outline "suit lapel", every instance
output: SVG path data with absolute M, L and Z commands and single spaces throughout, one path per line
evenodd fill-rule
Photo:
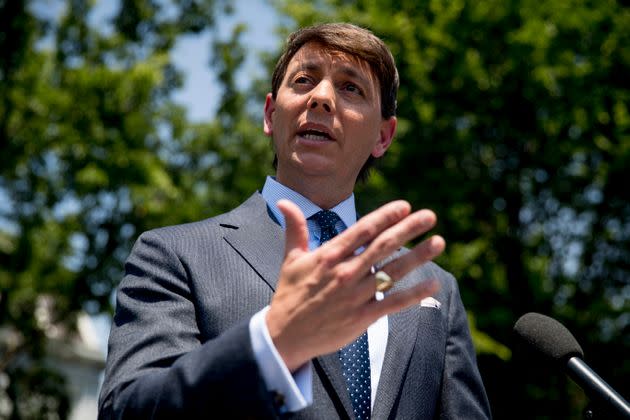
M 346 381 L 342 374 L 342 366 L 337 352 L 318 357 L 313 361 L 315 368 L 325 387 L 328 390 L 332 389 L 336 395 L 331 395 L 335 405 L 341 405 L 345 411 L 347 418 L 354 418 L 352 406 L 347 388 Z
M 271 288 L 275 291 L 284 252 L 284 236 L 281 228 L 274 220 L 268 211 L 265 201 L 260 194 L 256 193 L 242 205 L 229 214 L 228 221 L 232 229 L 225 234 L 224 238 L 244 259 Z
M 388 315 L 388 323 L 389 329 L 386 350 L 372 415 L 373 418 L 389 418 L 409 368 L 409 361 L 415 346 L 418 330 L 418 323 L 420 312 L 416 305 L 404 311 Z

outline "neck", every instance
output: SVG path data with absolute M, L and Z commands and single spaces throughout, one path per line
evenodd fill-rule
M 293 178 L 283 177 L 281 171 L 277 171 L 276 180 L 287 187 L 299 193 L 323 209 L 327 210 L 335 206 L 350 196 L 353 191 L 354 183 L 345 186 L 333 177 L 305 177 Z

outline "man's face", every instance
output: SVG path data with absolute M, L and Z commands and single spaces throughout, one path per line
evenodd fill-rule
M 379 83 L 367 63 L 352 56 L 339 52 L 326 50 L 316 43 L 306 43 L 291 59 L 275 99 L 268 93 L 265 105 L 264 131 L 266 135 L 272 136 L 278 160 L 277 179 L 288 186 L 295 185 L 294 180 L 307 180 L 322 177 L 334 177 L 341 187 L 353 188 L 359 171 L 370 155 L 380 157 L 390 145 L 395 131 L 396 123 L 395 116 L 385 121 L 381 116 Z

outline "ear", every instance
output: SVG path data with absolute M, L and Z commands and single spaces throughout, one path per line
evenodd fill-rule
M 382 156 L 392 143 L 395 133 L 397 125 L 397 120 L 395 116 L 393 116 L 388 119 L 382 121 L 379 133 L 379 137 L 376 144 L 375 144 L 371 154 L 373 157 L 378 158 Z
M 272 136 L 273 132 L 273 122 L 272 118 L 275 110 L 275 101 L 273 98 L 271 93 L 267 93 L 264 108 L 264 119 L 263 124 L 264 134 L 268 136 Z

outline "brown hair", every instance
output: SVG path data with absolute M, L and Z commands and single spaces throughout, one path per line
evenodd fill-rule
M 322 45 L 325 49 L 341 52 L 353 56 L 366 62 L 379 81 L 382 119 L 387 119 L 395 115 L 396 109 L 396 98 L 399 85 L 399 79 L 393 56 L 384 42 L 368 30 L 348 23 L 325 23 L 300 29 L 289 36 L 283 53 L 276 64 L 272 76 L 272 97 L 275 98 L 286 73 L 287 68 L 291 60 L 301 47 L 310 42 L 315 42 Z M 363 181 L 367 176 L 369 169 L 373 164 L 374 159 L 371 155 L 360 171 L 358 179 Z M 274 160 L 274 168 L 277 162 L 277 156 Z
M 381 112 L 383 119 L 387 119 L 395 115 L 396 105 L 396 98 L 399 85 L 398 73 L 391 52 L 381 39 L 368 30 L 348 23 L 327 23 L 303 28 L 291 34 L 288 38 L 286 47 L 275 67 L 272 77 L 272 95 L 274 99 L 284 78 L 289 62 L 302 46 L 310 42 L 316 42 L 323 45 L 323 47 L 332 51 L 338 51 L 358 58 L 368 63 L 372 71 L 379 81 L 381 102 Z

